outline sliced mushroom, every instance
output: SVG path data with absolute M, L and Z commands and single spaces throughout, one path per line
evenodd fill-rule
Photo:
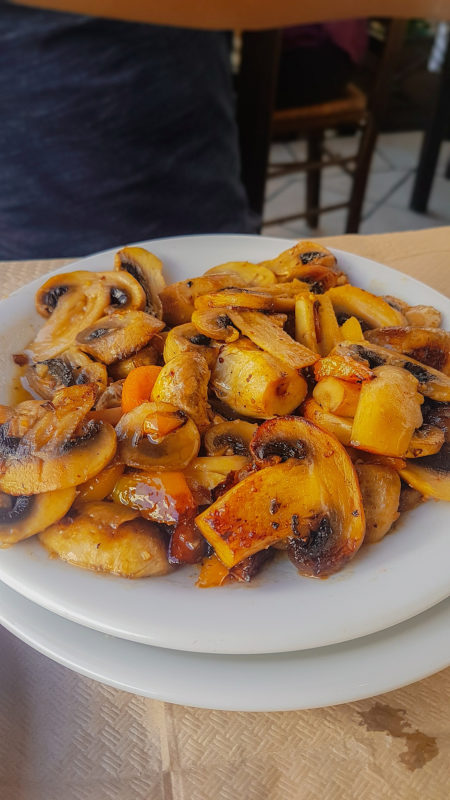
M 204 438 L 204 445 L 209 456 L 236 455 L 250 456 L 249 448 L 250 442 L 257 428 L 257 425 L 241 420 L 235 420 L 233 421 L 225 421 L 211 426 L 206 432 Z
M 244 455 L 212 455 L 214 456 L 199 457 L 194 459 L 184 471 L 188 484 L 195 496 L 199 497 L 199 490 L 203 490 L 203 501 L 198 504 L 203 505 L 207 502 L 211 502 L 211 497 L 208 493 L 224 482 L 231 473 L 238 473 L 242 470 L 246 469 L 249 463 L 249 457 Z
M 15 543 L 28 538 L 40 532 L 63 517 L 71 506 L 75 498 L 76 492 L 75 488 L 67 488 L 30 496 L 20 496 L 0 495 L 0 548 L 5 548 Z
M 442 373 L 412 358 L 402 355 L 391 350 L 372 343 L 355 343 L 346 341 L 337 345 L 330 355 L 335 356 L 349 357 L 367 363 L 370 369 L 384 365 L 390 365 L 403 368 L 416 378 L 419 383 L 419 390 L 422 394 L 435 400 L 443 402 L 450 401 L 450 378 Z
M 395 297 L 385 295 L 384 299 L 390 305 L 402 313 L 405 317 L 408 325 L 414 327 L 439 328 L 441 324 L 441 315 L 438 310 L 431 306 L 422 305 L 410 306 L 405 302 Z
M 107 374 L 105 365 L 93 361 L 89 357 L 76 347 L 71 347 L 57 357 L 29 365 L 25 372 L 24 379 L 26 387 L 33 393 L 42 398 L 50 400 L 56 391 L 64 387 L 89 383 L 95 385 L 99 395 L 106 389 L 107 381 Z
M 116 427 L 120 457 L 129 466 L 141 469 L 183 469 L 197 456 L 200 446 L 200 435 L 194 422 L 181 410 L 169 404 L 156 402 L 142 404 L 123 416 Z M 164 417 L 164 430 L 170 430 L 167 434 L 161 434 L 160 417 Z
M 205 358 L 209 368 L 213 366 L 217 357 L 219 345 L 209 336 L 199 332 L 196 326 L 190 323 L 177 326 L 170 330 L 165 341 L 163 357 L 166 363 L 176 356 L 181 353 L 188 352 L 196 353 Z M 239 334 L 235 331 L 237 338 Z
M 153 316 L 142 311 L 126 311 L 122 312 L 115 312 L 99 319 L 93 324 L 83 329 L 76 337 L 77 344 L 83 350 L 105 364 L 109 365 L 121 359 L 128 358 L 146 346 L 153 336 L 164 327 L 164 323 Z
M 332 377 L 325 377 L 318 382 L 314 388 L 313 393 L 314 398 L 324 410 L 342 417 L 353 417 L 356 411 L 359 400 L 361 388 L 360 384 L 353 383 Z
M 424 424 L 419 429 L 414 432 L 409 444 L 408 449 L 405 455 L 406 458 L 418 458 L 435 454 L 440 450 L 445 440 L 445 432 L 440 428 L 435 426 Z
M 266 287 L 263 289 L 234 288 L 226 288 L 198 296 L 195 302 L 195 310 L 199 311 L 203 311 L 211 309 L 240 309 L 257 310 L 271 312 L 286 312 L 293 311 L 295 306 L 295 296 L 286 294 L 274 293 L 269 291 L 271 287 Z
M 112 381 L 96 401 L 96 409 L 101 410 L 105 409 L 116 408 L 120 406 L 121 402 L 124 379 Z
M 299 370 L 311 365 L 317 361 L 319 357 L 316 353 L 294 340 L 281 328 L 272 322 L 270 317 L 256 311 L 238 311 L 230 309 L 228 315 L 235 326 L 258 347 L 278 359 L 289 368 Z
M 133 355 L 128 358 L 124 359 L 109 366 L 108 371 L 112 378 L 117 381 L 126 377 L 132 369 L 140 366 L 153 365 L 158 365 L 160 362 L 160 349 L 156 347 L 152 340 L 152 343 L 143 348 Z M 157 334 L 153 339 L 156 339 Z
M 401 470 L 400 474 L 403 480 L 407 482 L 410 486 L 420 492 L 421 495 L 439 500 L 450 501 L 450 446 L 446 441 L 439 452 L 434 455 L 418 458 L 413 461 L 408 460 L 405 469 Z
M 205 276 L 182 281 L 167 286 L 160 294 L 163 310 L 163 317 L 168 325 L 173 326 L 184 324 L 191 321 L 191 317 L 195 309 L 195 300 L 202 295 L 216 292 L 225 287 L 242 286 L 246 283 L 236 274 Z
M 275 273 L 279 279 L 288 279 L 295 270 L 304 266 L 321 265 L 333 269 L 336 265 L 336 258 L 328 249 L 321 244 L 310 241 L 301 241 L 271 260 L 261 262 L 261 264 Z
M 251 445 L 253 455 L 262 468 L 240 482 L 197 517 L 197 525 L 223 563 L 229 567 L 281 540 L 289 539 L 288 555 L 303 575 L 314 576 L 330 574 L 338 570 L 355 555 L 363 540 L 365 527 L 364 514 L 358 482 L 352 463 L 345 450 L 335 439 L 309 422 L 299 417 L 285 417 L 266 421 L 258 428 Z
M 146 303 L 145 310 L 160 319 L 163 317 L 162 310 L 162 305 L 159 295 L 165 288 L 166 284 L 162 272 L 163 265 L 159 258 L 145 249 L 138 247 L 125 247 L 117 252 L 115 258 L 115 270 L 128 272 L 140 285 L 145 293 Z
M 41 316 L 48 317 L 54 312 L 62 297 L 68 294 L 82 292 L 97 285 L 98 281 L 97 273 L 88 271 L 73 271 L 75 272 L 55 275 L 49 278 L 40 288 L 37 292 L 35 298 L 36 309 Z M 107 304 L 109 297 L 104 293 L 104 299 Z
M 97 281 L 61 295 L 54 310 L 38 333 L 35 339 L 28 347 L 34 362 L 42 361 L 55 358 L 73 346 L 77 336 L 84 328 L 93 324 L 102 317 L 109 303 L 110 298 L 108 288 Z
M 69 563 L 83 568 L 130 578 L 140 578 L 167 574 L 170 570 L 164 538 L 157 526 L 143 519 L 138 519 L 138 512 L 112 503 L 98 502 L 87 504 L 78 510 L 76 516 L 68 515 L 59 522 L 49 527 L 39 535 L 39 540 L 49 552 Z
M 211 268 L 204 273 L 207 276 L 217 274 L 236 275 L 244 280 L 245 284 L 257 286 L 267 286 L 275 283 L 276 279 L 273 271 L 262 265 L 243 261 L 245 262 L 227 262 Z
M 422 425 L 422 416 L 420 408 L 423 401 L 422 397 L 418 392 L 418 380 L 404 369 L 390 365 L 375 367 L 373 380 L 365 382 L 362 386 L 358 403 L 353 422 L 351 443 L 354 447 L 389 456 L 401 457 L 406 454 L 414 430 Z
M 350 285 L 346 285 L 329 289 L 328 293 L 334 308 L 336 314 L 347 314 L 363 321 L 372 328 L 376 328 L 388 326 L 400 326 L 406 324 L 405 318 L 401 312 L 393 308 L 381 297 L 377 296 L 358 287 Z
M 398 507 L 399 507 L 401 484 L 400 478 L 396 470 L 390 467 L 373 464 L 364 463 L 355 465 L 357 473 L 365 511 L 366 525 L 365 543 L 374 543 L 380 541 L 389 531 L 399 515 Z
M 195 311 L 192 315 L 192 323 L 198 335 L 205 337 L 210 340 L 222 342 L 229 342 L 236 341 L 239 337 L 239 331 L 234 327 L 230 318 L 227 312 L 221 309 L 204 309 Z
M 304 417 L 322 429 L 335 436 L 342 444 L 346 446 L 350 445 L 352 434 L 352 429 L 353 419 L 350 417 L 341 416 L 326 410 L 319 405 L 314 398 L 307 398 L 302 405 L 302 413 Z
M 13 495 L 29 495 L 71 487 L 84 482 L 100 471 L 114 456 L 116 448 L 116 436 L 113 428 L 107 424 L 86 420 L 86 415 L 95 401 L 95 387 L 88 384 L 84 386 L 74 386 L 56 391 L 51 403 L 40 406 L 40 413 L 34 410 L 34 416 L 24 425 L 26 418 L 21 407 L 0 428 L 0 490 Z M 22 431 L 17 430 L 22 425 Z
M 434 328 L 406 327 L 379 328 L 367 332 L 366 340 L 384 347 L 390 347 L 399 352 L 439 371 L 450 377 L 450 333 L 441 329 Z
M 208 401 L 208 387 L 210 372 L 206 361 L 201 354 L 190 352 L 182 352 L 170 360 L 161 370 L 157 378 L 152 391 L 152 400 L 158 402 L 169 403 L 182 410 L 192 418 L 200 432 L 205 431 L 211 424 L 211 416 Z
M 77 487 L 77 497 L 75 503 L 75 508 L 86 503 L 96 501 L 102 501 L 112 493 L 115 486 L 124 471 L 125 465 L 116 457 L 97 474 Z
M 295 370 L 288 367 L 272 355 L 257 348 L 249 340 L 242 337 L 237 342 L 224 345 L 212 371 L 211 386 L 217 397 L 240 415 L 260 419 L 265 419 L 276 414 L 280 415 L 292 412 L 305 398 L 307 387 L 305 379 Z

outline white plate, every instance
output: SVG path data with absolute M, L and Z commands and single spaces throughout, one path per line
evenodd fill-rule
M 287 558 L 269 566 L 251 586 L 234 585 L 201 591 L 194 586 L 197 568 L 185 568 L 169 576 L 134 582 L 86 572 L 52 559 L 36 540 L 29 540 L 0 553 L 0 580 L 41 606 L 88 627 L 131 640 L 173 649 L 217 653 L 270 653 L 312 648 L 350 640 L 390 627 L 429 608 L 448 596 L 450 576 L 450 539 L 448 535 L 448 506 L 431 501 L 406 517 L 396 532 L 375 546 L 364 548 L 344 570 L 324 582 L 299 577 Z M 283 240 L 241 236 L 203 236 L 160 240 L 144 244 L 164 260 L 169 281 L 200 274 L 208 267 L 227 260 L 260 260 L 274 256 L 295 242 Z M 339 264 L 356 284 L 379 293 L 391 293 L 414 303 L 431 303 L 445 313 L 444 323 L 450 324 L 449 301 L 423 284 L 367 259 L 337 251 Z M 0 305 L 0 337 L 2 388 L 0 403 L 7 400 L 12 367 L 9 356 L 27 343 L 40 322 L 34 310 L 34 294 L 44 277 L 16 292 Z M 87 258 L 69 266 L 66 270 L 111 268 L 113 250 Z
M 395 689 L 426 677 L 446 667 L 450 662 L 450 639 L 447 634 L 450 622 L 450 599 L 415 617 L 386 631 L 346 643 L 300 652 L 250 656 L 198 654 L 152 647 L 111 637 L 74 624 L 35 605 L 0 583 L 0 623 L 28 644 L 50 658 L 81 674 L 123 690 L 160 700 L 186 705 L 223 710 L 246 711 L 291 710 L 327 706 L 358 700 Z

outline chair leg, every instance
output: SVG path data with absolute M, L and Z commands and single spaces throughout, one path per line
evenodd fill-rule
M 313 170 L 308 170 L 306 180 L 306 218 L 308 225 L 312 228 L 317 228 L 319 221 L 319 214 L 317 210 L 320 205 L 321 168 Z M 321 160 L 322 156 L 323 132 L 319 131 L 307 136 L 307 154 L 308 162 Z
M 372 116 L 370 116 L 364 129 L 361 135 L 361 140 L 357 160 L 357 164 L 354 175 L 346 226 L 346 233 L 357 233 L 359 229 L 367 182 L 374 150 L 378 133 L 377 127 Z

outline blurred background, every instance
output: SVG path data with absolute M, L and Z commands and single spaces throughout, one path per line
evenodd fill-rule
M 371 19 L 300 28 L 269 34 L 246 34 L 235 41 L 235 58 L 244 74 L 257 64 L 260 59 L 273 59 L 273 92 L 263 206 L 263 234 L 298 238 L 313 234 L 336 235 L 346 232 L 377 233 L 422 228 L 450 224 L 450 76 L 449 25 L 420 19 L 407 21 Z M 258 172 L 255 153 L 244 132 L 242 145 L 244 177 L 251 200 L 258 211 Z M 303 97 L 301 88 L 296 94 L 295 84 L 315 84 L 312 92 Z M 247 124 L 242 108 L 249 100 L 241 98 L 241 128 Z M 307 54 L 307 61 L 295 56 L 295 48 Z M 311 63 L 315 76 L 306 68 Z

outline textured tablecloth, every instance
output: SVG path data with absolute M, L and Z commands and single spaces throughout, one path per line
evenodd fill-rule
M 450 669 L 408 687 L 371 699 L 325 709 L 272 713 L 246 713 L 206 711 L 148 700 L 100 685 L 46 659 L 0 628 L 0 800 L 381 800 L 447 800 L 450 795 Z M 370 236 L 350 236 L 325 239 L 325 243 L 382 261 L 449 294 L 450 283 L 450 227 L 416 232 Z M 0 263 L 0 295 L 4 296 L 23 283 L 66 262 Z

